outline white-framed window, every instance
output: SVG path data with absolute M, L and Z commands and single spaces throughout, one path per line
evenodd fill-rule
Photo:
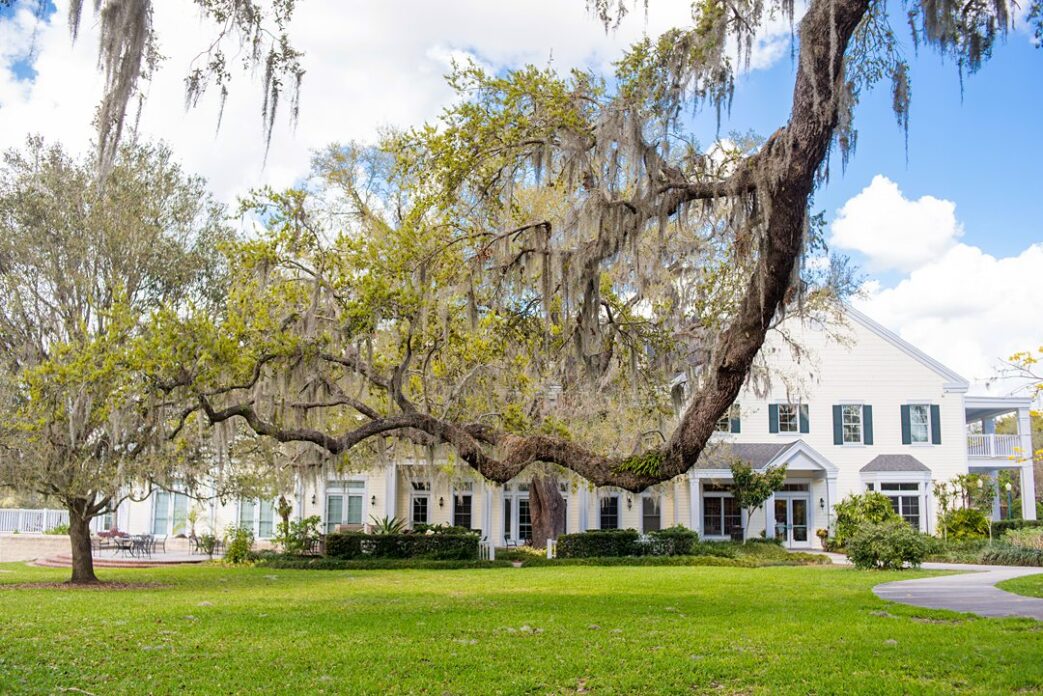
M 426 524 L 430 524 L 430 494 L 431 486 L 430 482 L 422 481 L 411 481 L 412 489 L 410 499 L 410 521 L 412 525 Z
M 880 492 L 891 500 L 892 508 L 898 514 L 915 529 L 920 529 L 921 516 L 920 507 L 920 484 L 915 482 L 881 482 L 879 486 Z
M 910 440 L 911 444 L 926 444 L 931 442 L 931 409 L 929 404 L 909 404 Z
M 470 481 L 454 486 L 452 516 L 452 525 L 472 529 L 473 517 L 473 485 Z
M 180 492 L 170 492 L 163 489 L 155 492 L 153 505 L 152 534 L 157 536 L 168 535 L 175 536 L 188 533 L 187 517 L 188 509 L 188 496 Z
M 659 496 L 647 494 L 642 496 L 641 500 L 642 510 L 642 533 L 647 533 L 660 530 L 662 525 L 661 514 L 661 501 Z
M 741 423 L 740 416 L 740 409 L 738 404 L 732 404 L 719 419 L 715 426 L 715 431 L 723 433 L 736 433 L 740 432 L 740 427 Z
M 275 536 L 275 525 L 274 520 L 275 516 L 273 500 L 241 499 L 238 504 L 237 524 L 252 531 L 255 537 L 259 539 L 268 539 Z
M 742 522 L 741 511 L 734 498 L 729 487 L 711 484 L 705 484 L 703 488 L 702 502 L 703 516 L 703 535 L 713 537 L 728 536 L 735 527 L 741 528 Z
M 783 403 L 778 405 L 779 433 L 798 433 L 800 429 L 799 426 L 799 407 L 797 404 Z
M 362 525 L 364 521 L 365 482 L 361 480 L 348 480 L 344 481 L 327 481 L 326 490 L 325 525 L 327 533 L 335 532 L 337 525 Z
M 841 407 L 843 440 L 843 444 L 863 444 L 863 406 L 860 404 L 842 404 Z
M 503 509 L 503 526 L 505 539 L 521 542 L 532 541 L 532 528 L 529 498 L 529 483 L 518 483 L 513 485 L 509 484 L 504 486 Z
M 616 494 L 611 494 L 600 497 L 599 524 L 599 529 L 605 530 L 612 529 L 619 529 L 621 521 L 620 496 Z

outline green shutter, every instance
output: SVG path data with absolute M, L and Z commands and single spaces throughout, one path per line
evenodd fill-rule
M 741 428 L 740 407 L 736 404 L 731 407 L 730 426 L 730 432 L 736 434 L 740 433 Z
M 834 405 L 832 408 L 833 416 L 833 423 L 834 445 L 843 445 L 842 409 L 842 406 L 838 405 Z
M 800 433 L 805 434 L 809 433 L 809 408 L 807 404 L 799 404 L 799 429 Z
M 901 405 L 900 409 L 901 413 L 901 424 L 902 444 L 907 445 L 911 444 L 911 428 L 910 405 Z
M 931 404 L 930 408 L 931 420 L 931 432 L 932 444 L 936 445 L 941 444 L 940 405 Z
M 872 406 L 867 404 L 863 406 L 863 443 L 866 445 L 873 445 L 873 429 Z
M 779 433 L 779 408 L 778 404 L 769 404 L 769 433 Z

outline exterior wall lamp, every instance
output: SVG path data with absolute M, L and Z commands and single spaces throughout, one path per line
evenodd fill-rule
M 311 497 L 311 504 L 314 505 L 316 504 L 316 496 L 314 493 Z
M 438 502 L 440 508 L 444 507 L 444 497 L 440 497 Z
M 374 495 L 372 496 L 371 497 L 371 506 L 375 506 L 376 504 L 377 499 L 375 495 Z
M 820 497 L 819 502 L 820 511 L 825 509 L 825 502 L 824 498 Z
M 627 508 L 628 510 L 632 508 L 632 498 L 629 496 L 627 496 L 626 501 Z

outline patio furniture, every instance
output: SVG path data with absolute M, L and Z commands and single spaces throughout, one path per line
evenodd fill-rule
M 121 536 L 112 538 L 114 552 L 113 553 L 114 556 L 120 554 L 134 556 L 135 554 L 134 541 L 131 537 L 124 537 Z
M 166 549 L 165 546 L 167 538 L 167 535 L 159 535 L 150 537 L 151 541 L 152 541 L 150 551 L 154 551 L 161 547 L 163 553 L 166 553 Z

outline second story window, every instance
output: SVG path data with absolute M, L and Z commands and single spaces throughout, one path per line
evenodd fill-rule
M 862 409 L 860 405 L 846 404 L 842 406 L 843 444 L 861 444 L 863 440 L 862 437 Z
M 901 406 L 901 423 L 903 444 L 941 444 L 939 406 L 930 404 L 909 404 Z
M 793 404 L 779 404 L 779 431 L 783 433 L 797 433 L 799 429 L 798 407 Z
M 834 445 L 855 445 L 860 444 L 873 445 L 873 428 L 872 407 L 867 404 L 838 404 L 833 406 Z
M 715 428 L 715 432 L 730 433 L 739 433 L 741 429 L 740 412 L 738 404 L 733 404 L 721 417 L 717 422 Z

